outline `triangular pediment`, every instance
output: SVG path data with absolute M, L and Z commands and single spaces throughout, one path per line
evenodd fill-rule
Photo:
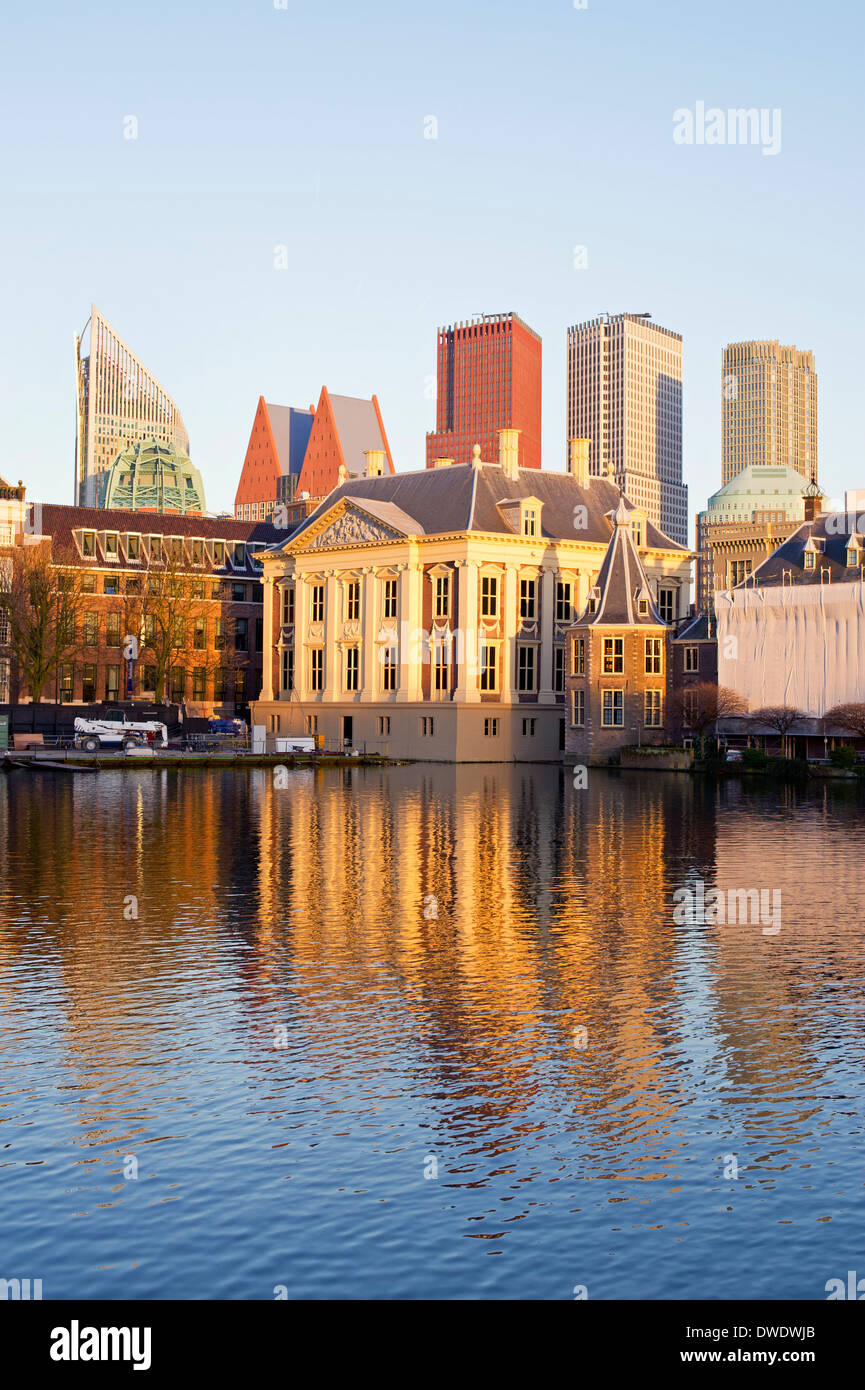
M 310 551 L 330 549 L 342 549 L 350 546 L 377 545 L 405 539 L 408 535 L 420 533 L 420 528 L 411 523 L 411 519 L 395 507 L 388 507 L 394 514 L 394 518 L 375 515 L 373 511 L 385 511 L 385 506 L 372 501 L 368 510 L 361 500 L 341 499 L 303 531 L 286 549 L 297 551 Z

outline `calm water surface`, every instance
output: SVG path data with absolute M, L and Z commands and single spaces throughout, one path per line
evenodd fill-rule
M 279 1285 L 292 1297 L 571 1297 L 578 1284 L 593 1298 L 825 1298 L 825 1281 L 865 1267 L 863 803 L 855 787 L 811 790 L 703 784 L 684 777 L 596 773 L 581 792 L 558 767 L 414 767 L 293 772 L 280 790 L 267 772 L 14 773 L 0 783 L 0 1278 L 42 1278 L 45 1298 L 272 1298 Z M 759 925 L 676 925 L 673 892 L 701 877 L 707 886 L 781 889 L 782 931 L 765 936 Z

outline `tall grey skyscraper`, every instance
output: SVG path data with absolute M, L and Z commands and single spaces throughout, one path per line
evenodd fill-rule
M 591 474 L 611 477 L 633 503 L 674 540 L 686 546 L 688 530 L 687 487 L 682 482 L 682 340 L 679 334 L 648 321 L 649 314 L 606 314 L 568 329 L 568 403 L 567 438 L 590 438 L 589 465 Z
M 80 506 L 96 506 L 101 479 L 120 453 L 136 443 L 152 438 L 159 443 L 172 444 L 183 454 L 189 453 L 189 439 L 177 406 L 161 385 L 144 367 L 92 304 L 91 313 L 81 335 L 75 338 L 77 400 L 77 418 L 74 502 Z

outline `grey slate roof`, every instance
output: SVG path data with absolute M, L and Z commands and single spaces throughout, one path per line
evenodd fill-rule
M 352 478 L 332 491 L 289 539 L 294 541 L 343 498 L 370 499 L 393 504 L 416 522 L 418 534 L 434 535 L 467 532 L 513 535 L 513 531 L 496 504 L 507 499 L 536 497 L 542 502 L 541 537 L 607 544 L 612 533 L 608 515 L 617 507 L 621 494 L 616 486 L 604 479 L 592 478 L 585 489 L 568 473 L 522 468 L 516 480 L 504 475 L 499 465 L 485 464 L 477 468 L 465 465 L 397 473 L 376 478 Z M 650 522 L 645 525 L 647 546 L 688 555 L 687 549 L 668 538 Z M 586 526 L 575 525 L 583 518 L 574 514 L 578 505 L 586 508 Z
M 779 586 L 784 583 L 797 585 L 819 585 L 823 582 L 850 582 L 859 580 L 861 570 L 847 566 L 846 555 L 850 535 L 855 533 L 856 516 L 840 513 L 824 513 L 812 522 L 804 522 L 737 588 L 752 587 Z M 807 543 L 811 537 L 824 542 L 816 554 L 814 569 L 804 569 L 804 555 Z
M 594 587 L 599 593 L 595 609 L 591 612 L 591 600 L 574 626 L 583 627 L 599 625 L 667 626 L 657 609 L 650 585 L 633 539 L 628 505 L 621 496 L 611 518 L 614 529 Z M 640 614 L 637 599 L 644 596 L 647 601 L 647 613 Z
M 697 642 L 717 639 L 716 622 L 703 612 L 684 620 L 672 640 L 679 641 Z

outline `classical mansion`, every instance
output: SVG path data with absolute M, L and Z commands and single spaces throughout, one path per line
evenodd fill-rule
M 624 508 L 630 535 L 651 589 L 652 609 L 669 625 L 689 613 L 691 552 L 664 535 L 606 479 L 589 475 L 587 441 L 571 440 L 568 472 L 518 468 L 518 430 L 501 430 L 497 462 L 483 462 L 477 445 L 469 465 L 447 462 L 418 472 L 382 473 L 381 459 L 369 450 L 366 476 L 344 478 L 282 545 L 261 553 L 264 588 L 264 667 L 261 697 L 252 708 L 252 722 L 273 735 L 317 734 L 332 746 L 343 743 L 396 757 L 442 761 L 559 761 L 566 747 L 566 633 L 585 608 Z

